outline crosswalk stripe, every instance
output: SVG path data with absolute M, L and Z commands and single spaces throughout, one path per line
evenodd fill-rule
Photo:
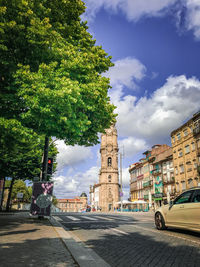
M 58 221 L 63 221 L 60 217 L 56 216 L 52 216 Z
M 99 216 L 95 216 L 95 218 L 106 220 L 111 221 L 114 219 L 110 218 Z
M 84 218 L 90 220 L 94 220 L 92 221 L 96 220 L 98 220 L 92 217 L 86 216 L 81 216 Z
M 71 216 L 66 216 L 66 218 L 68 218 L 74 221 L 77 221 L 81 219 Z

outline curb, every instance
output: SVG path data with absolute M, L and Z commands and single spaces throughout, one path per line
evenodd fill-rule
M 77 264 L 81 267 L 109 267 L 111 266 L 107 263 L 97 254 L 90 248 L 88 247 L 78 238 L 73 237 L 68 231 L 64 230 L 63 225 L 57 221 L 52 217 L 49 220 L 51 224 L 68 250 L 69 250 L 73 258 Z

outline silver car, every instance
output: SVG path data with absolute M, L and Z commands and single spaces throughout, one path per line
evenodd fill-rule
M 156 210 L 155 215 L 155 224 L 157 229 L 159 230 L 163 230 L 169 227 L 185 229 L 196 231 L 200 232 L 200 187 L 196 187 L 188 190 L 184 192 L 175 199 L 174 201 L 170 202 L 170 204 L 162 206 Z

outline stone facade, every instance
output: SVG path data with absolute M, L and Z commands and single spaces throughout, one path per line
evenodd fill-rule
M 84 193 L 82 193 L 80 197 L 77 197 L 73 199 L 58 199 L 58 202 L 56 206 L 63 212 L 79 212 L 83 210 L 86 210 L 87 206 L 87 195 Z
M 200 111 L 199 113 L 194 114 L 192 118 L 187 121 L 186 123 L 175 130 L 171 134 L 171 139 L 173 151 L 173 160 L 176 187 L 176 191 L 178 194 L 187 189 L 196 186 L 200 183 L 200 142 Z
M 117 131 L 115 127 L 116 126 L 112 126 L 108 129 L 107 129 L 105 134 L 102 134 L 101 139 L 101 146 L 100 150 L 101 156 L 101 167 L 99 177 L 99 206 L 101 210 L 105 212 L 110 211 L 117 207 L 116 202 L 120 201 L 119 200 L 119 188 L 120 188 L 119 184 L 118 161 L 118 154 Z

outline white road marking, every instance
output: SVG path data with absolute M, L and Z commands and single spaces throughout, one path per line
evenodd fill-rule
M 98 219 L 96 219 L 92 217 L 86 216 L 81 216 L 84 218 L 90 220 L 96 221 Z
M 109 218 L 100 216 L 95 216 L 95 218 L 106 220 L 111 221 L 113 220 L 113 218 Z
M 110 228 L 110 230 L 120 233 L 120 234 L 129 235 L 129 233 L 125 232 L 115 228 Z
M 81 219 L 71 216 L 66 216 L 66 218 L 68 218 L 74 221 L 79 221 Z
M 57 216 L 53 216 L 57 221 L 61 221 L 62 223 L 63 220 L 61 218 Z

